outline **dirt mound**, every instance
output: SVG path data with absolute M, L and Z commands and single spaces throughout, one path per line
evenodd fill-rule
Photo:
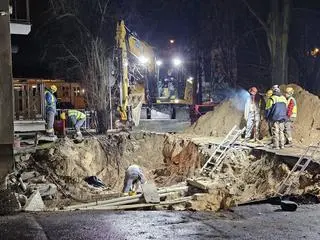
M 243 112 L 241 108 L 237 108 L 237 106 L 241 106 L 242 103 L 245 104 L 242 98 L 238 97 L 226 101 L 215 107 L 214 111 L 209 112 L 199 118 L 197 122 L 192 125 L 192 126 L 185 130 L 185 133 L 190 134 L 194 134 L 208 136 L 225 136 L 235 124 L 236 125 L 240 126 L 243 120 Z
M 230 100 L 224 102 L 217 106 L 214 111 L 208 113 L 201 117 L 198 121 L 185 131 L 185 133 L 210 136 L 225 136 L 235 124 L 240 127 L 244 127 L 243 116 L 243 111 L 245 103 L 244 99 L 245 95 L 241 94 Z M 314 144 L 320 140 L 320 101 L 319 97 L 314 95 L 294 84 L 289 84 L 296 90 L 294 95 L 297 101 L 298 107 L 298 113 L 297 120 L 294 126 L 293 136 L 295 142 L 305 145 Z M 268 131 L 266 122 L 263 122 L 261 126 L 265 136 Z M 286 87 L 285 85 L 280 87 L 284 91 Z
M 287 86 L 293 87 L 295 91 L 294 97 L 295 97 L 297 102 L 298 108 L 298 113 L 296 123 L 294 124 L 293 137 L 296 142 L 301 143 L 305 145 L 314 144 L 320 141 L 320 100 L 318 96 L 314 95 L 303 89 L 299 85 L 291 84 Z M 284 92 L 286 86 L 281 86 L 281 88 Z

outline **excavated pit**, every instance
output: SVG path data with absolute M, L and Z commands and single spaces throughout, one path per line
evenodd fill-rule
M 128 133 L 98 137 L 99 141 L 94 138 L 87 139 L 78 145 L 69 139 L 62 139 L 52 148 L 38 151 L 27 161 L 19 161 L 17 165 L 18 169 L 25 171 L 35 170 L 46 176 L 48 181 L 58 185 L 59 193 L 51 203 L 55 206 L 70 204 L 75 201 L 89 201 L 93 199 L 101 199 L 110 194 L 118 193 L 122 190 L 125 170 L 130 164 L 137 164 L 141 166 L 148 180 L 155 182 L 158 187 L 168 186 L 199 176 L 199 170 L 213 151 L 214 146 L 201 145 L 183 136 L 171 134 L 161 134 L 143 132 L 128 134 Z M 291 158 L 279 158 L 274 155 L 260 151 L 244 150 L 238 149 L 230 153 L 213 176 L 210 185 L 209 192 L 188 203 L 188 209 L 199 210 L 216 210 L 233 206 L 254 199 L 261 199 L 273 195 L 281 182 L 287 175 L 296 160 Z M 308 172 L 300 176 L 293 192 L 298 194 L 309 193 L 320 195 L 319 171 L 320 167 L 319 163 L 311 163 Z M 89 176 L 98 176 L 106 185 L 107 189 L 100 189 L 89 186 L 83 179 Z

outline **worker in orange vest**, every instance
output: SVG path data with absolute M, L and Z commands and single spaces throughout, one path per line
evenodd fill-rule
M 292 131 L 293 125 L 296 119 L 297 115 L 297 104 L 296 100 L 293 96 L 294 92 L 294 89 L 291 87 L 287 87 L 286 89 L 285 96 L 287 99 L 287 113 L 288 119 L 285 123 L 285 132 L 286 142 L 286 146 L 288 146 L 292 145 L 292 139 L 293 141 L 292 135 Z

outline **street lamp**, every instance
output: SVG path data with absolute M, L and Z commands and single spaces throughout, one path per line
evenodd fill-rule
M 172 61 L 174 66 L 177 67 L 181 65 L 182 64 L 182 60 L 179 58 L 174 58 Z

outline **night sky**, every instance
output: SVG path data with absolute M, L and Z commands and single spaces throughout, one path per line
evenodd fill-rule
M 176 40 L 176 45 L 183 48 L 187 48 L 192 39 L 201 39 L 196 28 L 196 24 L 199 19 L 205 17 L 199 9 L 200 0 L 177 0 L 173 1 L 167 0 L 159 1 L 141 0 L 131 1 L 119 0 L 118 2 L 122 4 L 118 11 L 127 21 L 126 23 L 130 30 L 135 31 L 141 39 L 145 40 L 157 49 L 165 49 L 168 45 L 168 40 L 172 38 Z M 40 41 L 37 37 L 37 32 L 39 28 L 48 18 L 48 3 L 44 0 L 32 0 L 30 5 L 32 21 L 32 31 L 29 36 L 12 36 L 12 43 L 19 46 L 19 52 L 13 55 L 13 71 L 15 77 L 26 77 L 53 78 L 55 74 L 50 67 L 50 63 L 45 59 L 41 59 L 41 49 L 39 49 Z M 316 0 L 293 0 L 292 22 L 290 32 L 290 44 L 289 55 L 294 53 L 299 48 L 306 51 L 310 48 L 320 46 L 318 44 L 320 32 L 320 1 Z M 257 56 L 253 56 L 257 51 L 261 51 L 261 54 L 267 55 L 264 48 L 258 49 L 253 42 L 258 41 L 266 45 L 264 33 L 257 31 L 254 37 L 248 36 L 242 44 L 239 51 L 238 57 L 239 65 L 244 61 L 253 62 L 257 60 Z M 248 1 L 261 17 L 266 19 L 268 5 L 266 0 L 257 1 L 251 0 Z M 308 33 L 307 43 L 302 46 L 298 39 L 304 33 L 302 27 L 306 25 L 311 29 L 312 34 Z M 259 27 L 259 24 L 253 16 L 249 17 L 253 28 Z M 238 78 L 250 78 L 246 72 Z M 243 24 L 248 24 L 244 20 Z

